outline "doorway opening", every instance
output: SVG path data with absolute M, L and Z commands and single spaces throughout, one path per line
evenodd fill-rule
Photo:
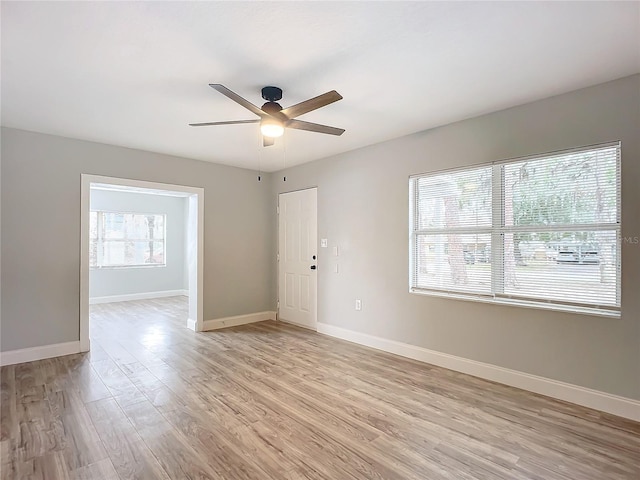
M 170 307 L 179 309 L 181 302 L 187 314 L 185 326 L 194 331 L 201 331 L 203 327 L 203 265 L 204 189 L 202 188 L 83 174 L 81 181 L 80 350 L 88 352 L 90 348 L 90 303 L 96 304 L 129 300 L 155 299 L 159 304 L 163 297 L 188 295 L 188 306 L 183 297 Z M 152 208 L 153 200 L 165 203 L 163 208 Z M 173 209 L 170 217 L 164 212 L 168 209 Z M 131 207 L 132 198 L 139 203 Z M 174 249 L 179 244 L 179 250 Z

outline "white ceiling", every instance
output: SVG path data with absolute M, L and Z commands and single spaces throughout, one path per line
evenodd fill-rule
M 640 72 L 640 2 L 130 2 L 2 2 L 2 124 L 6 126 L 158 152 L 242 167 L 273 171 L 444 124 Z M 347 129 L 341 137 L 291 130 L 274 147 L 260 148 L 257 124 L 190 128 L 187 123 L 255 118 L 253 114 L 207 86 L 211 83 L 221 83 L 260 107 L 260 88 L 272 84 L 285 90 L 281 104 L 286 107 L 335 88 L 345 99 L 300 118 Z

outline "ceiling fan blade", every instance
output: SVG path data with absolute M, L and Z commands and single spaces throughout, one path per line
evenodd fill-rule
M 339 136 L 346 131 L 343 129 L 314 123 L 291 119 L 286 122 L 285 125 L 286 127 L 296 129 L 309 131 L 314 132 L 335 135 Z
M 274 145 L 275 141 L 275 139 L 276 138 L 263 136 L 263 146 L 265 147 Z
M 210 87 L 221 93 L 229 98 L 262 118 L 268 115 L 258 107 L 254 105 L 242 97 L 221 84 L 209 84 Z
M 309 112 L 320 108 L 342 99 L 343 97 L 334 90 L 326 93 L 305 101 L 282 110 L 281 113 L 285 115 L 290 119 L 294 118 Z
M 261 121 L 257 119 L 255 120 L 244 120 L 230 121 L 214 122 L 194 123 L 190 123 L 189 126 L 207 126 L 220 125 L 243 124 L 249 124 L 258 123 Z

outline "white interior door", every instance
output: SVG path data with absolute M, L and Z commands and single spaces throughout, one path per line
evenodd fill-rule
M 279 265 L 279 304 L 278 319 L 316 330 L 317 306 L 317 188 L 308 189 L 279 195 L 279 251 L 278 255 Z

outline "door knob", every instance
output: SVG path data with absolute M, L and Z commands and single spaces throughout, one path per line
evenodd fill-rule
M 311 264 L 310 269 L 315 270 L 316 270 L 317 266 L 316 268 L 316 265 L 312 265 Z

